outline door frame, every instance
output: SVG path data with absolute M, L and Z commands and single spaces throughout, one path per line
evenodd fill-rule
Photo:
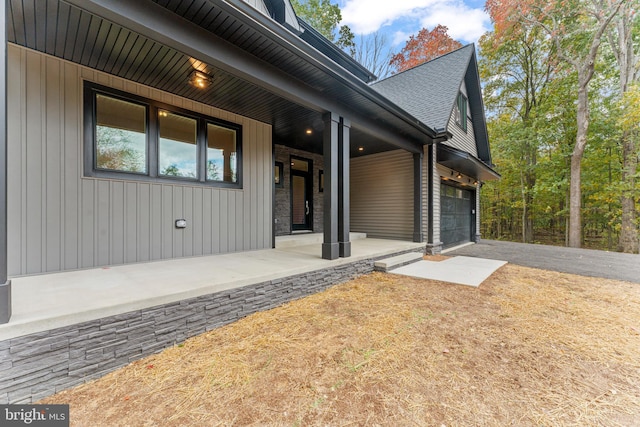
M 313 160 L 303 157 L 294 155 L 290 155 L 290 160 L 289 164 L 290 172 L 290 198 L 291 232 L 298 231 L 313 231 L 313 180 L 314 176 L 313 171 Z M 303 226 L 297 225 L 299 226 L 294 225 L 293 216 L 293 193 L 294 189 L 293 182 L 294 176 L 300 176 L 305 178 L 305 200 L 309 202 L 309 213 L 306 217 L 306 222 Z M 296 160 L 307 162 L 308 166 L 308 170 L 306 171 L 294 170 L 291 164 Z

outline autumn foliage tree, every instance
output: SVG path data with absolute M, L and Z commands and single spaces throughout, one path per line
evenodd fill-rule
M 546 33 L 552 42 L 559 60 L 577 75 L 576 123 L 577 127 L 576 137 L 571 159 L 568 244 L 572 247 L 580 247 L 582 243 L 582 202 L 581 171 L 582 161 L 586 146 L 590 115 L 589 106 L 589 85 L 594 75 L 596 62 L 601 44 L 607 28 L 627 0 L 488 0 L 486 6 L 494 22 L 495 32 L 508 34 L 518 28 L 518 23 L 527 23 L 536 26 Z
M 404 47 L 400 52 L 392 57 L 390 64 L 396 73 L 409 69 L 462 47 L 462 44 L 452 38 L 447 34 L 448 28 L 442 25 L 438 25 L 434 29 L 430 31 L 426 28 L 420 30 L 417 36 L 411 35 Z

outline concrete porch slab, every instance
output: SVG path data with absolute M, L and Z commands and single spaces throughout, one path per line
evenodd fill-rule
M 321 258 L 321 244 L 315 244 L 285 248 L 177 259 L 41 275 L 12 278 L 12 302 L 13 314 L 9 323 L 0 325 L 0 341 L 29 334 L 152 307 L 227 290 L 347 264 L 367 259 L 375 259 L 406 251 L 419 251 L 424 249 L 424 245 L 411 242 L 379 239 L 354 239 L 352 243 L 352 256 L 329 261 Z
M 437 262 L 424 260 L 398 268 L 389 273 L 459 284 L 477 287 L 499 268 L 506 264 L 506 261 L 493 260 L 460 256 L 449 258 L 449 259 Z
M 299 233 L 301 234 L 296 234 L 281 236 L 277 236 L 275 245 L 277 249 L 282 249 L 317 244 L 321 244 L 324 239 L 323 233 Z M 349 235 L 350 241 L 352 241 L 366 238 L 366 233 L 359 233 L 351 232 Z

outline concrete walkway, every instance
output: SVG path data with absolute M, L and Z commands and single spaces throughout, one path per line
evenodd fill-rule
M 371 239 L 355 235 L 352 241 L 352 257 L 328 261 L 321 258 L 321 246 L 313 234 L 298 238 L 298 245 L 288 242 L 282 248 L 141 263 L 49 274 L 12 278 L 12 302 L 13 314 L 9 323 L 0 325 L 0 341 L 15 337 L 147 308 L 240 287 L 351 263 L 366 259 L 374 259 L 405 251 L 422 250 L 425 244 L 393 240 Z
M 441 261 L 430 261 L 424 260 L 392 270 L 390 273 L 426 279 L 442 281 L 451 283 L 477 287 L 481 284 L 499 268 L 506 264 L 506 261 L 494 260 L 461 256 L 457 256 Z
M 599 277 L 640 283 L 640 255 L 585 249 L 580 249 L 542 245 L 489 240 L 480 240 L 482 242 L 449 251 L 446 255 L 476 257 L 507 261 L 511 263 L 523 266 L 593 277 Z

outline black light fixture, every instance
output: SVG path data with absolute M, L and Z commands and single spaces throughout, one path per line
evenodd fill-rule
M 458 179 L 461 179 L 462 177 L 461 173 L 458 172 L 456 176 Z

